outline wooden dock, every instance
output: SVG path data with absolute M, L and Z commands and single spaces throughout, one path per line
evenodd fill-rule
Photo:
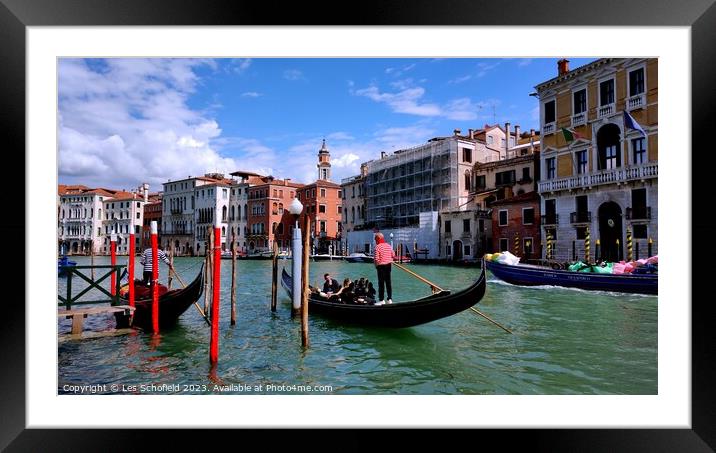
M 57 313 L 58 318 L 72 319 L 72 324 L 71 335 L 82 335 L 83 327 L 84 320 L 87 316 L 92 315 L 114 313 L 123 313 L 126 315 L 131 315 L 136 308 L 126 305 L 118 305 L 116 306 L 102 307 L 80 308 L 67 310 L 59 309 Z

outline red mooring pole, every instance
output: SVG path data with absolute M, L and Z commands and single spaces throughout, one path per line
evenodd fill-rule
M 110 248 L 111 264 L 112 266 L 116 265 L 116 234 L 112 233 L 110 237 Z M 111 276 L 111 293 L 113 296 L 116 295 L 117 282 L 116 279 L 116 274 L 113 269 Z
M 152 259 L 152 323 L 153 333 L 159 333 L 159 302 L 158 279 L 158 254 L 157 225 L 156 221 L 151 221 L 151 237 Z
M 129 295 L 129 306 L 134 308 L 135 304 L 135 289 L 134 285 L 135 265 L 135 236 L 133 232 L 129 237 L 129 254 L 128 261 Z
M 212 285 L 213 291 L 213 296 L 211 308 L 211 326 L 210 349 L 210 363 L 215 365 L 218 361 L 218 337 L 219 315 L 220 293 L 220 282 L 221 252 L 220 248 L 221 240 L 221 232 L 219 227 L 214 227 L 214 260 Z

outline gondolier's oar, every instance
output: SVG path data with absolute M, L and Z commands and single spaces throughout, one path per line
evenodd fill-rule
M 427 284 L 431 286 L 431 288 L 436 289 L 439 291 L 443 291 L 443 289 L 421 276 L 403 266 L 403 265 L 393 262 L 393 265 L 410 274 Z M 507 332 L 511 334 L 514 333 L 508 329 L 490 318 L 486 315 L 473 307 L 470 307 L 471 310 L 488 320 Z
M 196 301 L 194 301 L 194 305 L 198 311 L 205 320 L 209 326 L 211 326 L 211 322 L 210 321 L 207 317 L 206 315 Z M 170 268 L 170 271 L 173 272 L 183 287 L 184 288 L 186 288 L 186 285 L 176 271 L 172 268 Z

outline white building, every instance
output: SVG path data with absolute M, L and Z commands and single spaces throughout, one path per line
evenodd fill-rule
M 140 253 L 142 227 L 144 219 L 144 206 L 147 201 L 148 191 L 148 184 L 145 184 L 138 189 L 140 193 L 136 191 L 130 192 L 116 192 L 112 197 L 103 199 L 104 216 L 102 229 L 103 237 L 101 243 L 101 253 L 110 254 L 110 235 L 115 232 L 117 236 L 116 252 L 119 256 L 129 254 L 129 234 L 135 234 L 135 251 Z
M 230 183 L 216 182 L 214 183 L 204 184 L 195 188 L 194 200 L 195 198 L 194 223 L 196 226 L 194 241 L 195 246 L 193 251 L 197 254 L 205 254 L 208 243 L 208 235 L 216 225 L 220 225 L 221 237 L 221 250 L 227 250 L 227 243 L 230 239 L 226 236 L 229 231 L 229 216 L 230 194 L 231 187 Z
M 58 190 L 59 197 L 58 216 L 58 253 L 63 254 L 90 254 L 90 247 L 94 248 L 94 253 L 100 253 L 103 231 L 103 200 L 112 197 L 116 191 L 100 188 L 93 189 L 79 185 L 71 186 L 59 185 Z

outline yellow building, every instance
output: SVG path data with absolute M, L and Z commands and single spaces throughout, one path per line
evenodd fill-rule
M 657 214 L 658 196 L 657 184 L 658 170 L 658 66 L 656 58 L 603 58 L 570 71 L 566 59 L 558 61 L 557 76 L 536 86 L 540 107 L 541 135 L 541 177 L 537 188 L 541 196 L 542 240 L 549 231 L 554 243 L 554 259 L 584 259 L 585 239 L 589 233 L 590 259 L 600 258 L 614 260 L 627 257 L 627 231 L 631 234 L 634 249 L 639 245 L 641 258 L 646 256 L 650 240 L 653 254 L 657 254 L 658 234 Z M 597 239 L 600 244 L 597 257 Z

